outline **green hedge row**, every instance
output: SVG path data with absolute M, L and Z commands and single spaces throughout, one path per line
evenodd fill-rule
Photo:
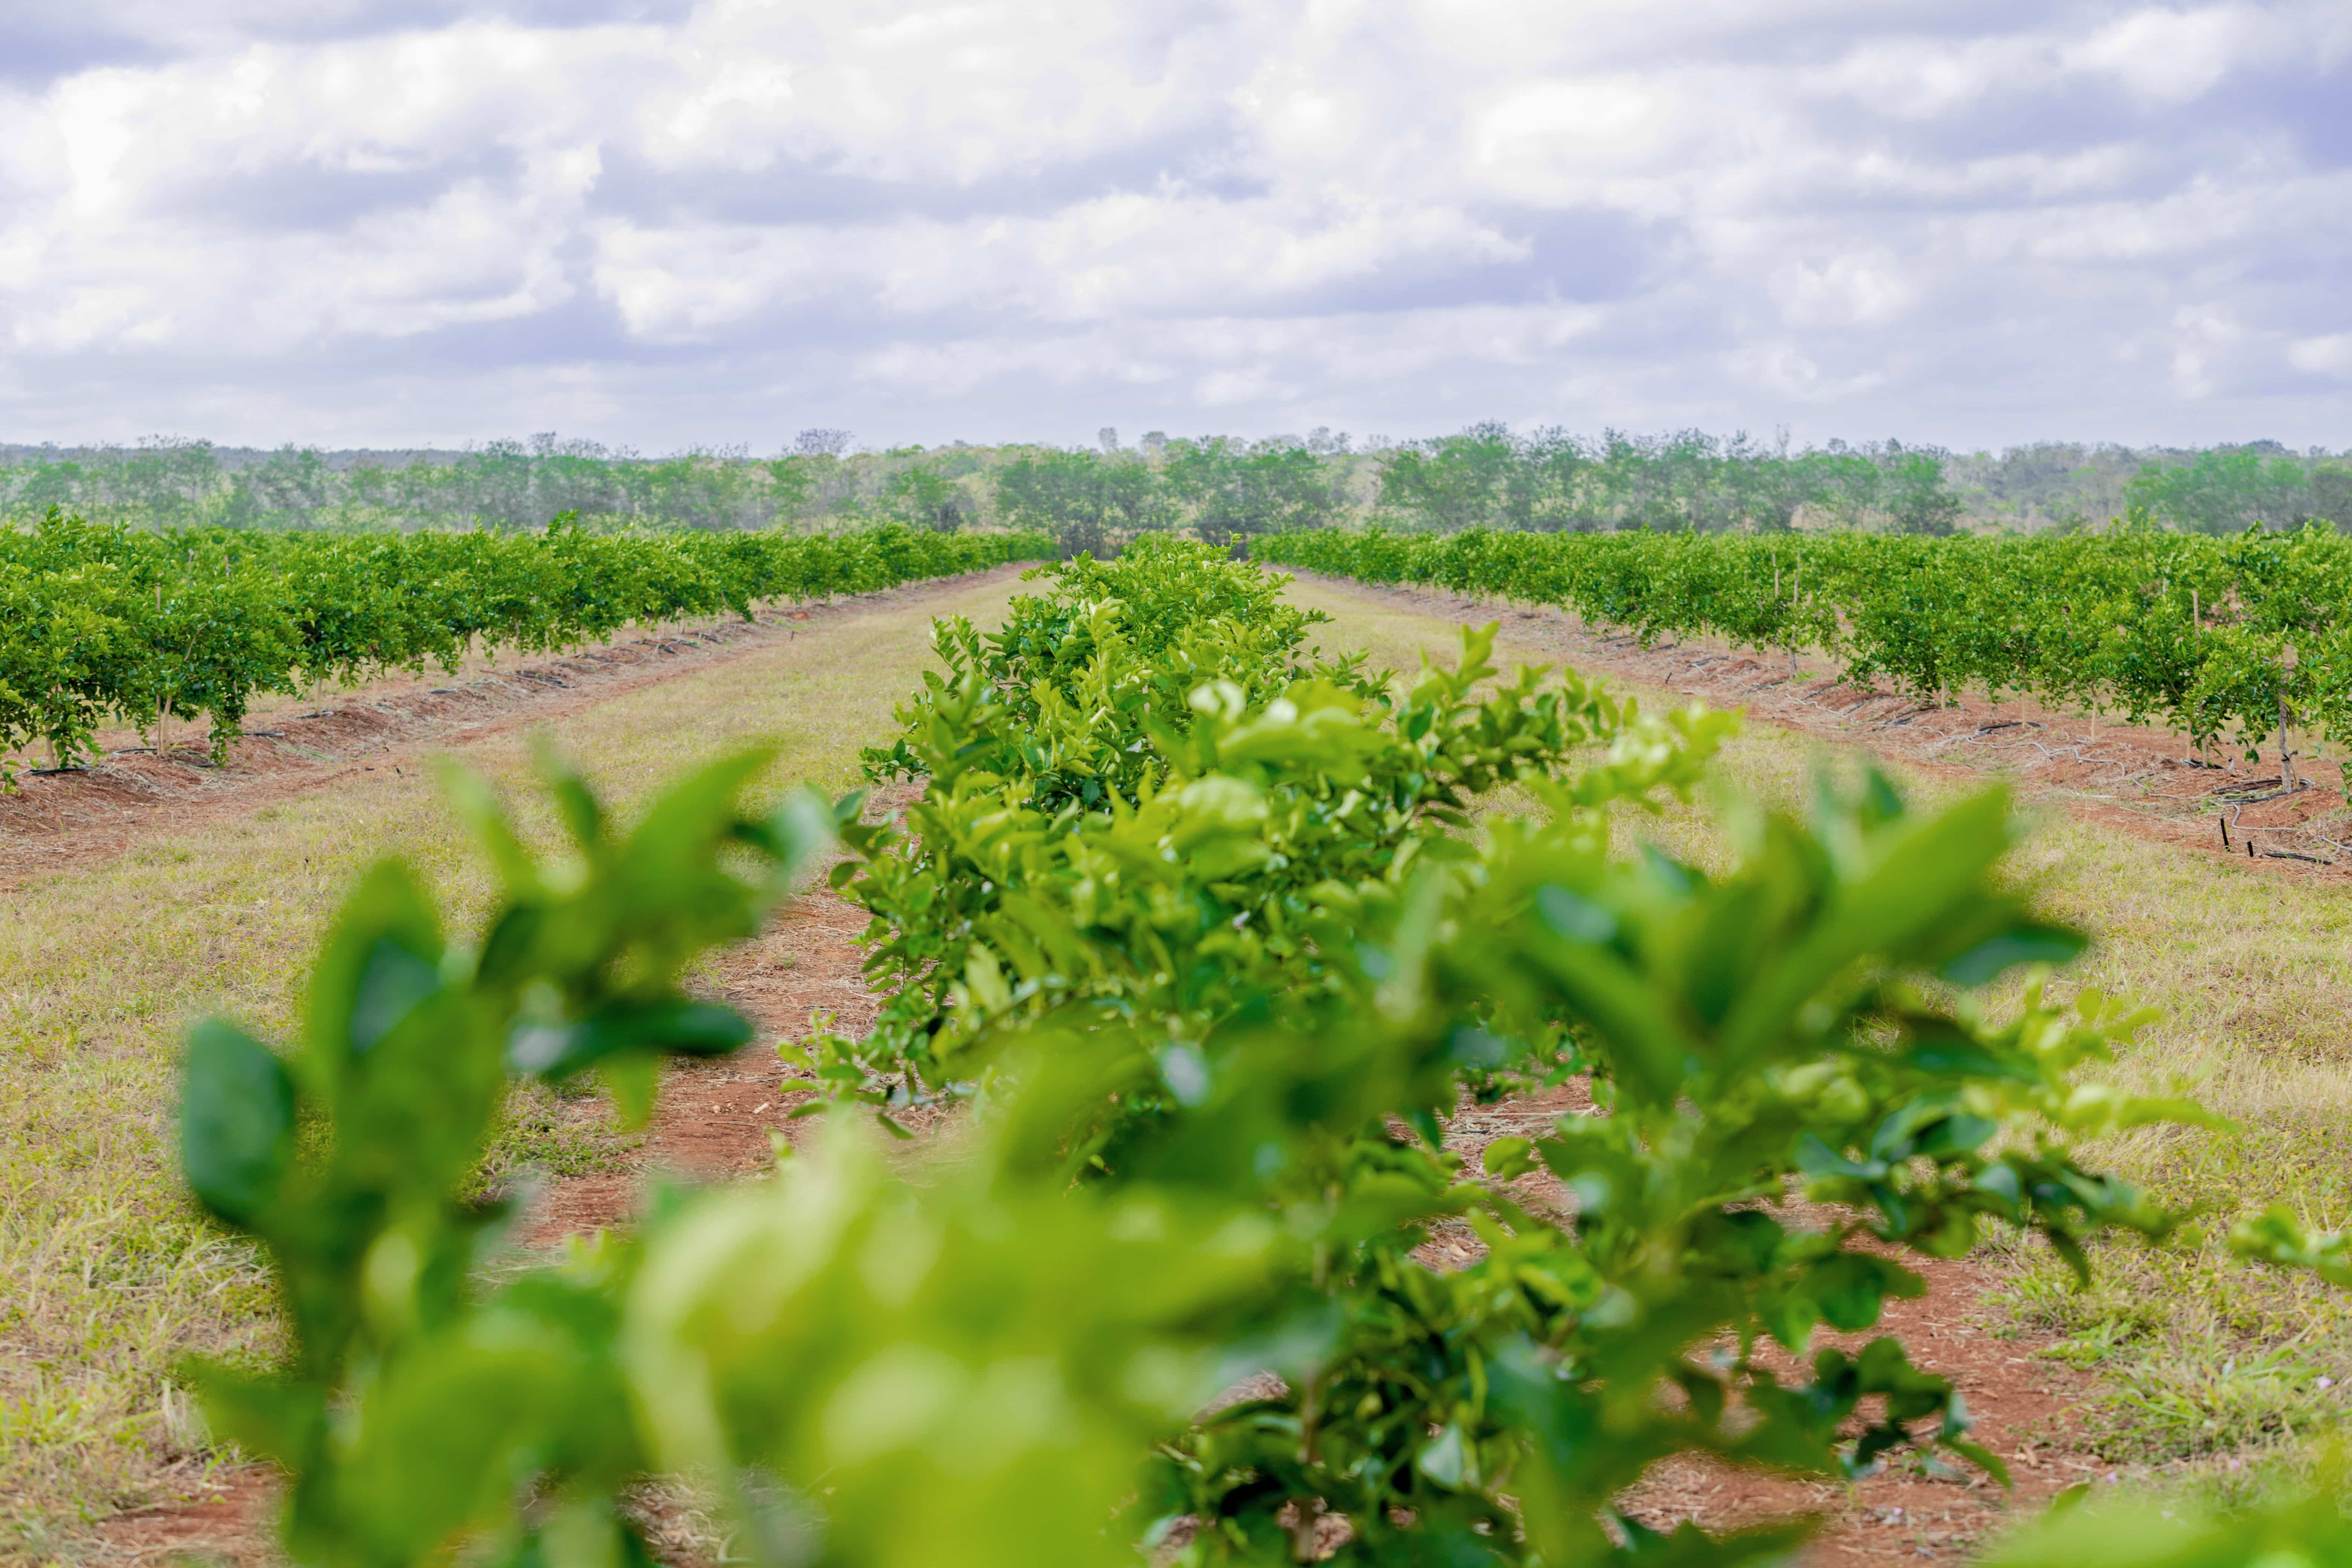
M 2220 538 L 2138 530 L 2095 535 L 1929 539 L 1872 534 L 1717 535 L 1638 531 L 1602 533 L 1307 531 L 1261 538 L 1254 549 L 1262 561 L 1374 582 L 1426 584 L 1471 594 L 1559 605 L 1643 637 L 1710 635 L 1753 647 L 1810 650 L 1839 658 L 1855 679 L 1885 678 L 1924 698 L 1970 688 L 2121 711 L 2136 721 L 2158 721 L 2206 741 L 2232 732 L 2248 742 L 2276 728 L 2282 699 L 2299 722 L 2352 742 L 2352 539 L 2318 525 Z
M 625 626 L 730 612 L 749 617 L 758 603 L 874 590 L 1053 553 L 1044 534 L 919 531 L 898 526 L 830 536 L 776 532 L 596 534 L 562 522 L 541 533 L 287 534 L 208 529 L 157 532 L 52 515 L 31 530 L 0 532 L 0 757 L 47 739 L 63 764 L 89 754 L 95 728 L 110 718 L 144 728 L 161 715 L 209 719 L 215 746 L 236 734 L 253 694 L 329 677 L 352 679 L 395 669 L 453 668 L 469 647 L 540 652 L 604 640 Z

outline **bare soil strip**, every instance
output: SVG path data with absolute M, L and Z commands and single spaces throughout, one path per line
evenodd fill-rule
M 2193 855 L 2221 855 L 2218 816 L 2229 812 L 2236 858 L 2253 828 L 2264 871 L 2334 879 L 2352 875 L 2352 855 L 2315 842 L 2318 833 L 2347 839 L 2341 789 L 2307 787 L 2292 797 L 2240 805 L 2230 797 L 2269 794 L 2278 766 L 2191 767 L 2187 740 L 2159 730 L 1974 697 L 1929 710 L 1899 694 L 1841 683 L 1829 662 L 1692 640 L 1644 649 L 1634 637 L 1589 626 L 1559 611 L 1296 573 L 1319 593 L 1454 624 L 1502 620 L 1509 655 L 1553 655 L 1581 671 L 1748 713 L 1752 719 L 1960 782 L 2003 776 L 2025 797 Z M 2057 1337 L 2017 1329 L 1987 1302 L 2002 1279 L 1978 1259 L 1903 1261 L 1929 1283 L 1924 1298 L 1889 1303 L 1880 1325 L 1868 1335 L 1817 1334 L 1813 1349 L 1892 1333 L 1905 1340 L 1918 1364 L 1954 1380 L 1975 1420 L 1972 1435 L 2010 1466 L 2011 1490 L 1961 1467 L 1897 1462 L 1845 1487 L 1795 1481 L 1685 1458 L 1661 1467 L 1623 1500 L 1630 1513 L 1664 1531 L 1687 1520 L 1718 1530 L 1811 1510 L 1826 1521 L 1805 1561 L 1823 1564 L 1878 1564 L 1956 1555 L 2070 1485 L 2123 1473 L 2079 1443 L 2080 1406 L 2095 1394 L 2094 1379 L 2043 1356 Z M 1509 1101 L 1457 1115 L 1446 1142 L 1473 1157 L 1494 1137 L 1527 1133 L 1561 1108 Z M 1459 1267 L 1478 1256 L 1478 1243 L 1467 1230 L 1435 1236 L 1421 1256 L 1434 1268 Z M 1555 1179 L 1539 1173 L 1518 1183 L 1520 1201 L 1565 1212 Z M 2310 860 L 2283 857 L 2308 846 Z
M 552 1248 L 569 1237 L 630 1225 L 654 1173 L 704 1184 L 744 1180 L 766 1170 L 776 1155 L 772 1139 L 800 1140 L 817 1125 L 813 1119 L 793 1120 L 790 1111 L 814 1097 L 809 1085 L 792 1077 L 776 1048 L 824 1026 L 856 1036 L 873 1027 L 879 1003 L 866 984 L 857 937 L 867 917 L 831 892 L 813 891 L 793 901 L 761 936 L 727 955 L 712 991 L 743 1013 L 757 1031 L 753 1045 L 726 1058 L 670 1065 L 647 1136 L 625 1171 L 553 1182 L 530 1200 L 518 1238 L 533 1248 Z M 157 1563 L 194 1556 L 240 1567 L 282 1563 L 272 1525 L 281 1489 L 273 1467 L 248 1465 L 222 1468 L 204 1482 L 205 1499 L 121 1514 L 100 1525 L 94 1558 L 106 1563 Z M 675 1548 L 674 1563 L 698 1563 L 706 1542 L 674 1498 L 654 1494 L 642 1500 L 656 1547 Z M 581 1119 L 603 1121 L 610 1110 L 601 1096 L 575 1102 Z M 916 1111 L 910 1125 L 927 1131 L 927 1112 Z
M 793 900 L 761 935 L 725 956 L 710 994 L 740 1011 L 755 1030 L 754 1044 L 725 1058 L 670 1063 L 647 1137 L 629 1172 L 573 1178 L 551 1185 L 533 1204 L 520 1232 L 528 1243 L 545 1247 L 572 1235 L 630 1224 L 650 1171 L 706 1184 L 746 1179 L 766 1170 L 776 1157 L 775 1139 L 797 1143 L 816 1123 L 791 1113 L 814 1098 L 814 1089 L 789 1068 L 777 1051 L 824 1027 L 855 1037 L 871 1030 L 880 1004 L 866 984 L 858 939 L 869 917 L 833 892 L 817 889 Z M 912 785 L 878 793 L 865 813 L 870 821 L 891 815 L 915 791 Z M 919 1108 L 899 1120 L 916 1131 L 928 1131 L 938 1112 Z M 583 1114 L 602 1115 L 602 1100 L 583 1103 Z
M 1659 1465 L 1621 1503 L 1630 1514 L 1664 1533 L 1688 1521 L 1717 1531 L 1811 1512 L 1822 1516 L 1825 1526 L 1803 1561 L 1824 1567 L 1916 1562 L 1923 1557 L 1955 1555 L 2070 1485 L 2108 1474 L 2112 1468 L 2068 1442 L 2068 1412 L 2091 1393 L 2089 1378 L 2035 1354 L 2056 1342 L 2044 1334 L 1994 1336 L 1981 1300 L 1992 1277 L 1971 1261 L 1899 1259 L 1927 1282 L 1922 1298 L 1889 1302 L 1879 1325 L 1862 1334 L 1815 1333 L 1811 1352 L 1836 1345 L 1851 1352 L 1883 1333 L 1902 1339 L 1918 1365 L 1953 1380 L 1975 1421 L 1970 1436 L 2001 1458 L 2012 1472 L 2011 1490 L 1966 1467 L 1901 1457 L 1849 1486 L 1778 1477 L 1685 1457 Z M 1502 1136 L 1539 1136 L 1562 1114 L 1594 1113 L 1584 1085 L 1573 1082 L 1545 1095 L 1461 1108 L 1448 1124 L 1445 1142 L 1475 1172 L 1486 1144 Z M 1567 1223 L 1574 1202 L 1550 1173 L 1539 1170 L 1511 1184 L 1510 1195 L 1531 1211 Z M 1415 1255 L 1429 1267 L 1450 1270 L 1472 1263 L 1485 1249 L 1467 1226 L 1445 1226 Z M 1791 1226 L 1827 1228 L 1832 1216 L 1793 1203 L 1780 1216 Z M 1802 1374 L 1795 1357 L 1767 1358 L 1785 1382 Z

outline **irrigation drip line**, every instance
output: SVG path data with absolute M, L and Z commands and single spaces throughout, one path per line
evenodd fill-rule
M 2294 789 L 2282 789 L 2256 796 L 2234 797 L 2224 797 L 2224 803 L 2240 806 L 2264 803 L 2299 794 L 2312 786 L 2307 784 L 2298 784 Z M 2220 791 L 2209 792 L 2208 799 L 2221 795 Z

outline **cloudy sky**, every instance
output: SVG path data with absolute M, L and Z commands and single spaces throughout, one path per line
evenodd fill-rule
M 2352 6 L 2339 0 L 2185 7 L 2015 1 L 1688 0 L 985 0 L 947 5 L 836 0 L 9 0 L 0 58 L 0 440 L 78 440 L 167 432 L 242 443 L 440 444 L 549 429 L 652 449 L 733 442 L 773 451 L 802 426 L 848 426 L 862 442 L 1093 438 L 1097 428 L 1434 434 L 1479 418 L 1649 430 L 1684 426 L 1994 447 L 2039 437 L 2352 446 Z

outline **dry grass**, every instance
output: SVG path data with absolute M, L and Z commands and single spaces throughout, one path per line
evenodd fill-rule
M 180 1193 L 171 1145 L 177 1044 L 188 1022 L 221 1009 L 273 1032 L 290 1026 L 313 946 L 341 893 L 370 860 L 396 853 L 466 910 L 478 909 L 488 888 L 418 756 L 394 752 L 352 781 L 188 837 L 161 838 L 118 861 L 29 885 L 0 910 L 0 1558 L 70 1556 L 82 1522 L 188 1491 L 203 1461 L 169 1373 L 186 1353 L 263 1353 L 274 1331 L 266 1279 L 247 1250 L 203 1225 Z M 850 788 L 856 749 L 887 732 L 892 703 L 917 683 L 934 613 L 995 619 L 1013 585 L 1002 580 L 906 607 L 880 607 L 612 700 L 549 726 L 551 735 L 625 810 L 678 771 L 723 749 L 762 741 L 782 748 L 776 777 Z M 465 748 L 462 759 L 519 796 L 530 781 L 530 746 L 508 735 Z M 546 1138 L 545 1118 L 526 1118 L 516 1137 Z
M 2352 907 L 2339 887 L 2247 868 L 2028 805 L 2026 836 L 2011 864 L 2048 912 L 2092 932 L 2093 950 L 2053 984 L 2053 995 L 2088 986 L 2137 1002 L 2161 1016 L 2108 1071 L 2111 1080 L 2138 1092 L 2187 1095 L 2233 1121 L 2232 1132 L 2148 1129 L 2092 1149 L 2091 1157 L 2178 1205 L 2199 1204 L 2221 1216 L 2284 1202 L 2313 1225 L 2352 1226 Z M 2044 1254 L 2015 1251 L 2000 1259 L 2002 1307 L 2019 1320 L 2069 1335 L 2068 1357 L 2102 1371 L 2110 1392 L 2096 1436 L 2121 1458 L 2175 1462 L 2299 1436 L 2335 1423 L 2352 1373 L 2352 1296 L 2323 1286 L 2244 1267 L 2211 1245 L 2164 1253 L 2116 1247 L 2102 1253 L 2100 1284 L 2084 1293 Z M 1452 625 L 1333 589 L 1300 584 L 1293 598 L 1333 614 L 1328 645 L 1370 647 L 1376 661 L 1409 668 L 1423 651 L 1450 658 L 1458 634 Z M 1722 759 L 1726 784 L 1769 803 L 1801 800 L 1822 763 L 1853 764 L 1810 739 L 1759 724 L 1737 736 Z M 1702 866 L 1725 853 L 1709 810 L 1694 808 L 1632 829 Z M 1896 767 L 1890 772 L 1921 802 L 1946 801 L 1976 785 Z M 1542 663 L 1541 650 L 1514 651 L 1507 621 L 1497 655 Z M 1648 702 L 1683 700 L 1637 691 Z
M 84 1521 L 188 1490 L 203 1460 L 168 1374 L 186 1352 L 262 1353 L 273 1331 L 265 1279 L 247 1253 L 199 1223 L 180 1194 L 169 1143 L 177 1040 L 191 1017 L 222 1008 L 274 1031 L 289 1026 L 312 945 L 341 892 L 369 859 L 397 852 L 466 908 L 488 891 L 416 757 L 393 753 L 356 781 L 28 888 L 0 911 L 0 1557 L 70 1556 Z M 2242 1126 L 2237 1136 L 2142 1136 L 2101 1152 L 2126 1173 L 2224 1207 L 2283 1200 L 2331 1225 L 2352 1210 L 2352 1160 L 2342 1130 L 2352 1096 L 2342 896 L 2044 813 L 2016 862 L 2052 910 L 2088 925 L 2100 941 L 2074 978 L 2146 1002 L 2166 1016 L 2115 1070 L 2135 1088 L 2186 1086 Z M 2184 1456 L 2258 1441 L 2315 1416 L 2305 1366 L 2336 1365 L 2339 1297 L 2252 1275 L 2210 1254 L 2108 1259 L 2108 1287 L 2074 1296 L 2032 1260 L 2010 1260 L 2012 1310 L 2071 1334 L 2081 1359 L 2113 1374 L 2120 1415 L 2149 1454 Z M 931 613 L 994 617 L 1011 586 L 1002 583 L 911 607 L 880 609 L 606 702 L 551 725 L 551 734 L 625 807 L 681 768 L 721 748 L 765 739 L 782 748 L 778 776 L 848 787 L 856 749 L 885 733 L 891 703 L 916 681 Z M 1297 592 L 1336 616 L 1321 640 L 1408 668 L 1424 648 L 1449 659 L 1457 642 L 1451 625 L 1321 589 Z M 1724 772 L 1741 789 L 1774 800 L 1801 795 L 1817 759 L 1811 743 L 1760 727 L 1732 744 Z M 528 781 L 529 748 L 511 736 L 467 747 L 464 759 L 513 791 Z M 553 1118 L 525 1116 L 509 1154 L 545 1161 L 602 1156 L 562 1143 Z M 1647 831 L 1702 860 L 1720 853 L 1702 811 L 1674 814 Z M 1912 780 L 1931 799 L 1957 788 L 1947 779 Z

